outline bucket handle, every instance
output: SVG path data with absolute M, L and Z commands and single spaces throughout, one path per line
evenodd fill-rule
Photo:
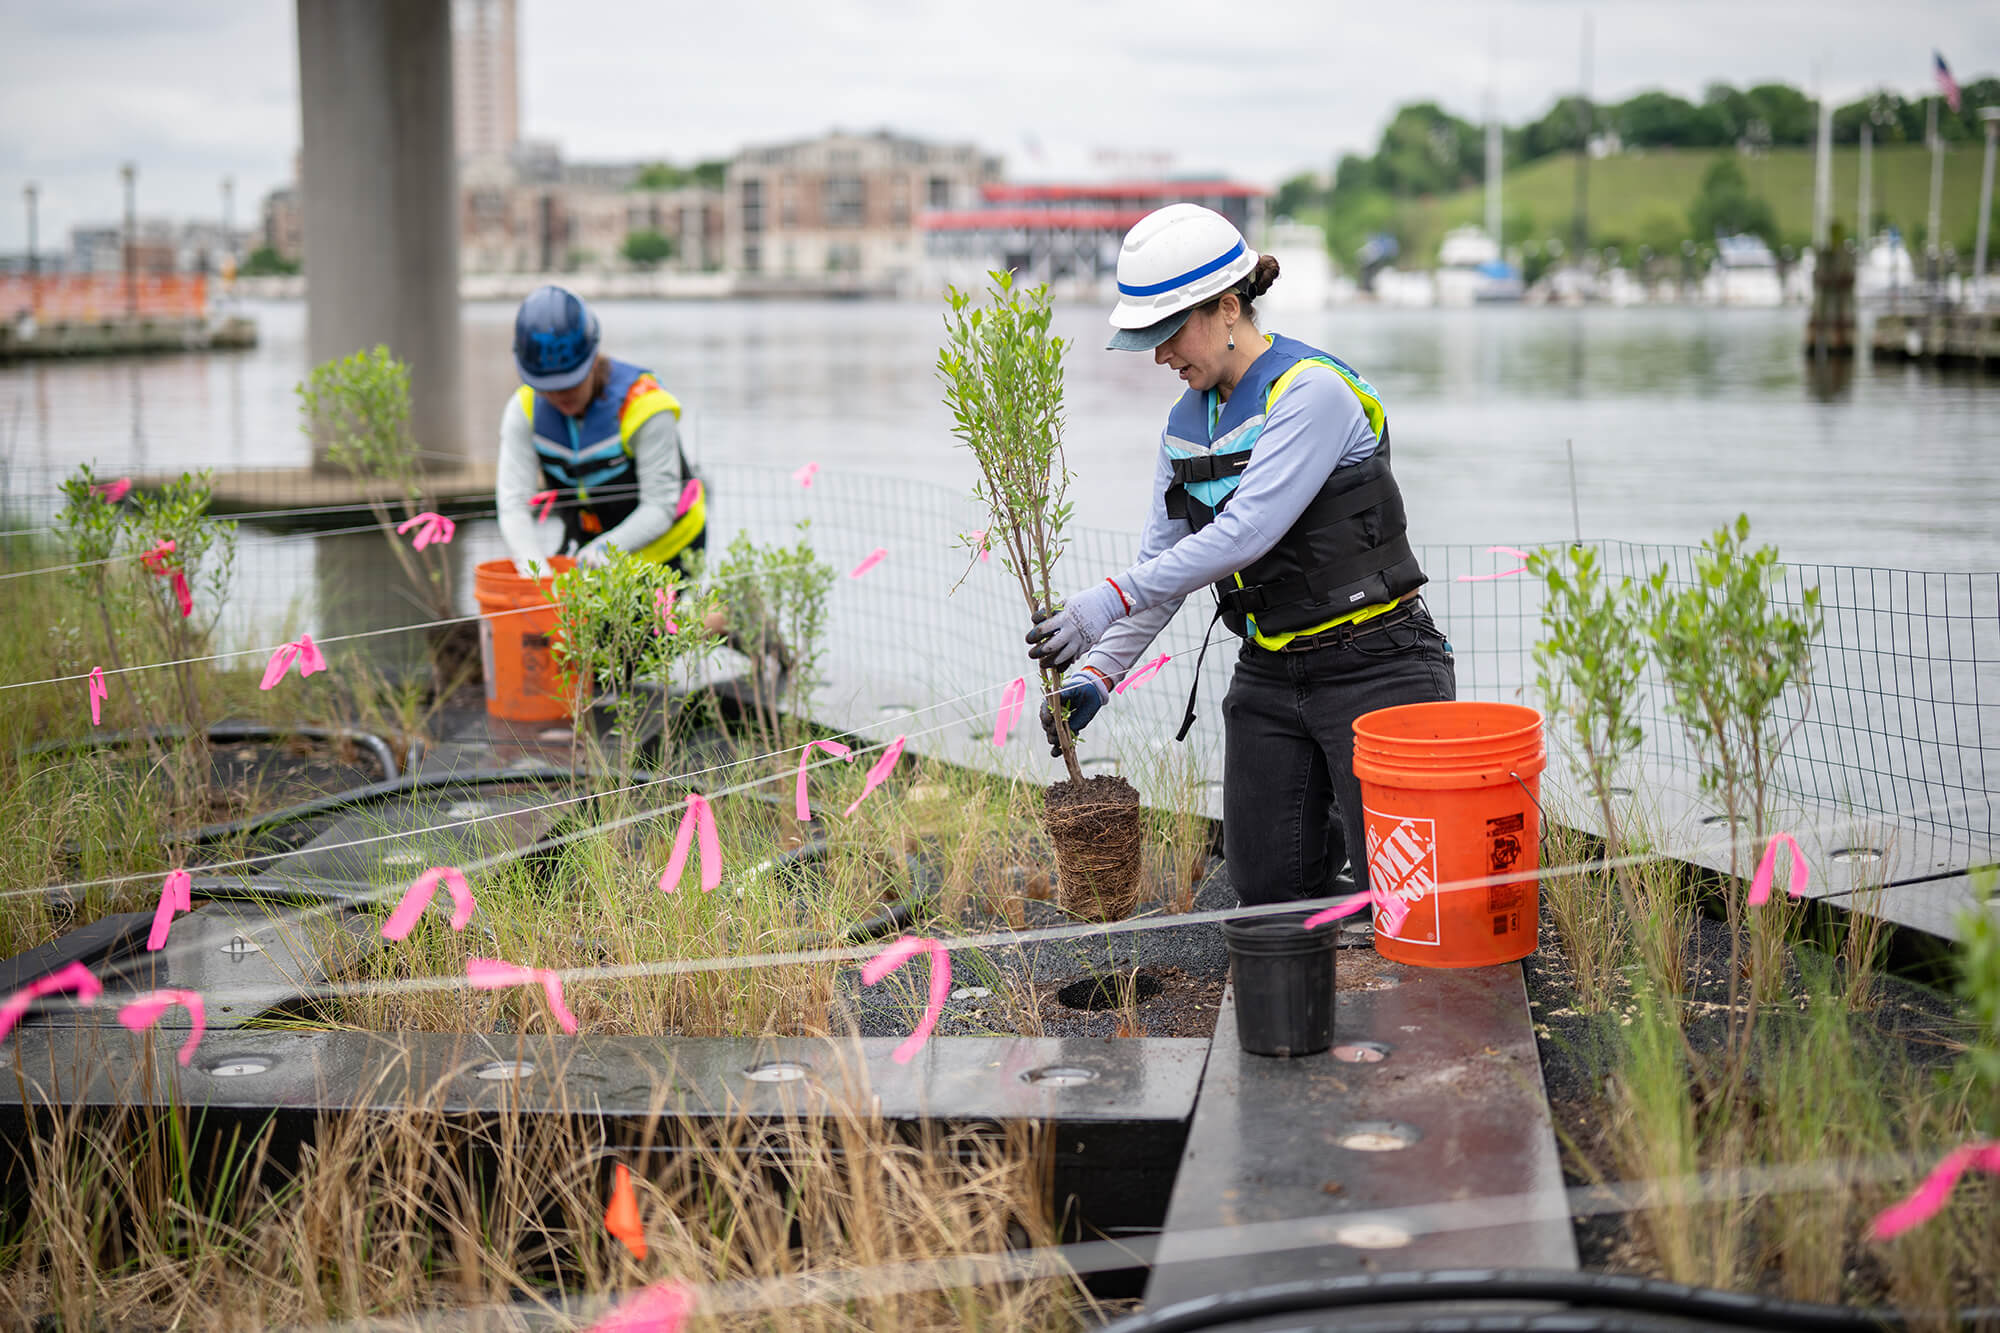
M 1546 813 L 1532 790 L 1528 788 L 1517 771 L 1510 769 L 1508 774 L 1517 784 L 1535 805 L 1544 827 L 1548 824 Z

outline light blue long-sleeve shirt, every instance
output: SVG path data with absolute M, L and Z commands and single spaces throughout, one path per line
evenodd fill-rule
M 1132 613 L 1116 623 L 1081 661 L 1116 681 L 1135 663 L 1177 611 L 1186 595 L 1243 569 L 1267 554 L 1287 533 L 1334 470 L 1370 458 L 1379 444 L 1357 396 L 1331 368 L 1315 364 L 1302 371 L 1273 405 L 1237 488 L 1214 521 L 1197 533 L 1187 520 L 1167 517 L 1164 496 L 1173 476 L 1163 428 L 1150 504 L 1137 562 L 1116 580 L 1132 603 Z

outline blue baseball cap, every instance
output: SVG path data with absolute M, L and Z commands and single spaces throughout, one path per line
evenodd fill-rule
M 515 321 L 514 354 L 521 380 L 535 390 L 547 392 L 566 390 L 584 382 L 594 367 L 600 334 L 599 320 L 581 299 L 561 286 L 546 285 L 532 292 L 521 304 Z

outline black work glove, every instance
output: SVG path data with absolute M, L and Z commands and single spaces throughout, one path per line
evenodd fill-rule
M 1100 676 L 1092 670 L 1086 670 L 1065 680 L 1054 698 L 1063 706 L 1068 727 L 1072 737 L 1077 736 L 1108 700 L 1108 688 Z M 1059 757 L 1061 753 L 1051 699 L 1044 697 L 1040 710 L 1040 720 L 1053 757 Z

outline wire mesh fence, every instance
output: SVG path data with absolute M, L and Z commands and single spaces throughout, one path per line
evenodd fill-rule
M 713 463 L 702 470 L 710 486 L 712 556 L 741 531 L 760 542 L 792 541 L 803 523 L 817 552 L 841 574 L 833 588 L 816 710 L 828 724 L 892 735 L 913 709 L 964 721 L 928 743 L 942 758 L 1046 778 L 1057 774 L 1032 718 L 1004 748 L 991 745 L 994 712 L 1009 681 L 1031 673 L 1023 641 L 1029 617 L 1000 554 L 975 559 L 969 539 L 986 521 L 971 497 L 926 483 L 826 468 L 805 486 L 785 470 Z M 1785 568 L 1777 599 L 1795 609 L 1805 588 L 1820 588 L 1826 628 L 1814 651 L 1811 688 L 1785 699 L 1783 723 L 1797 727 L 1776 775 L 1783 794 L 1825 809 L 1858 811 L 1911 824 L 1948 845 L 1959 867 L 1996 860 L 1993 784 L 2000 749 L 2000 573 L 1941 573 L 1806 563 Z M 324 637 L 423 621 L 384 537 L 359 507 L 311 514 L 312 531 L 269 517 L 242 521 L 235 577 L 218 629 L 218 649 L 276 643 L 305 630 Z M 1194 692 L 1197 719 L 1184 746 L 1174 744 L 1213 607 L 1207 592 L 1196 592 L 1146 655 L 1174 658 L 1153 680 L 1119 697 L 1084 738 L 1086 768 L 1125 773 L 1152 801 L 1166 800 L 1168 785 L 1191 785 L 1198 805 L 1219 814 L 1222 702 L 1239 645 L 1218 625 Z M 1460 697 L 1538 704 L 1532 650 L 1540 630 L 1542 587 L 1526 575 L 1460 582 L 1516 563 L 1479 545 L 1429 544 L 1418 550 L 1431 581 L 1423 594 L 1454 649 Z M 1064 588 L 1080 587 L 1130 564 L 1137 535 L 1084 528 L 1073 532 L 1061 565 Z M 1698 547 L 1595 541 L 1612 576 L 1643 577 L 1664 566 L 1670 588 L 1692 586 Z M 1646 760 L 1692 774 L 1696 759 L 1652 672 L 1642 702 Z M 451 549 L 458 610 L 472 615 L 474 566 L 505 555 L 494 521 L 467 512 Z M 15 471 L 7 477 L 7 528 L 44 526 L 56 514 L 56 479 Z M 423 636 L 415 632 L 367 641 L 382 668 L 420 660 Z M 297 495 L 275 481 L 268 509 L 283 510 Z M 879 547 L 885 558 L 858 579 L 849 573 Z

